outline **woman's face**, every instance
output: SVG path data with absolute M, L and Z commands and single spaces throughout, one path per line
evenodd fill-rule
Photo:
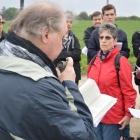
M 73 24 L 73 20 L 71 19 L 67 19 L 66 21 L 67 25 L 67 29 L 70 30 L 71 30 Z
M 117 41 L 117 37 L 116 39 L 112 38 L 114 37 L 106 30 L 102 32 L 99 36 L 100 47 L 103 52 L 105 53 L 112 49 L 112 47 L 113 49 Z

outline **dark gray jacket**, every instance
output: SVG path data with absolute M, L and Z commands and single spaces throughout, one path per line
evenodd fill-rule
M 96 29 L 94 26 L 90 26 L 92 27 L 88 27 L 84 32 L 84 35 L 83 40 L 85 44 L 86 48 L 87 47 L 91 36 L 93 30 Z
M 132 37 L 132 44 L 133 52 L 135 56 L 135 57 L 139 57 L 138 56 L 140 53 L 140 30 L 139 30 L 135 32 Z
M 19 140 L 93 140 L 93 123 L 91 114 L 88 108 L 85 104 L 76 84 L 71 81 L 65 81 L 62 83 L 51 73 L 46 71 L 41 67 L 37 64 L 31 61 L 23 59 L 17 57 L 7 56 L 0 56 L 0 118 L 0 140 L 13 140 L 17 138 L 22 138 Z M 0 45 L 1 48 L 1 42 Z

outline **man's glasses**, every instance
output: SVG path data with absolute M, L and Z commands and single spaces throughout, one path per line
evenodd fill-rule
M 105 38 L 105 40 L 109 40 L 113 37 L 107 36 L 99 36 L 99 39 L 102 40 Z

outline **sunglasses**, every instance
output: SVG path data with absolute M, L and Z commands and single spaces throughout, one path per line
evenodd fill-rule
M 105 40 L 109 40 L 113 37 L 107 36 L 99 36 L 99 39 L 102 40 L 105 38 Z

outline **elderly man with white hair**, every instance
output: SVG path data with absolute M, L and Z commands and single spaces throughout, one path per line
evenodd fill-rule
M 92 116 L 81 95 L 75 82 L 75 74 L 73 66 L 73 61 L 71 57 L 66 58 L 67 64 L 65 70 L 61 73 L 58 68 L 56 69 L 53 62 L 62 50 L 62 39 L 67 30 L 64 12 L 56 4 L 41 2 L 32 5 L 23 10 L 11 23 L 8 31 L 7 38 L 0 43 L 0 139 L 3 140 L 93 140 L 93 123 Z

